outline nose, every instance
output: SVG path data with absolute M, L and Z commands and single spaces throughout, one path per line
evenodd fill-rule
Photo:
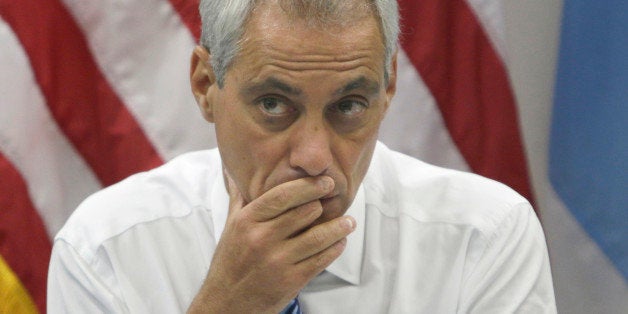
M 303 171 L 310 176 L 315 176 L 324 174 L 331 166 L 333 162 L 331 147 L 331 133 L 321 121 L 311 121 L 296 126 L 291 137 L 290 162 L 291 167 Z

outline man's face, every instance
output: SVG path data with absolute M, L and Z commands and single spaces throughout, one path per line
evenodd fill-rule
M 321 200 L 323 214 L 316 223 L 327 221 L 342 215 L 350 205 L 368 168 L 376 141 L 379 126 L 394 92 L 394 72 L 389 85 L 384 80 L 384 55 L 383 42 L 376 18 L 369 15 L 348 26 L 323 29 L 290 18 L 276 5 L 268 4 L 256 9 L 246 26 L 241 49 L 227 73 L 222 90 L 214 84 L 207 93 L 209 120 L 215 123 L 218 143 L 224 166 L 244 196 L 245 201 L 249 202 L 279 184 L 302 177 L 325 175 L 336 181 L 333 194 Z

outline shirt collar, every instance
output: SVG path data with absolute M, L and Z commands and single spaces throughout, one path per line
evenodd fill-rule
M 214 238 L 216 239 L 216 243 L 218 243 L 225 226 L 228 214 L 229 206 L 229 197 L 227 192 L 222 174 L 222 171 L 216 177 L 215 182 L 212 189 L 211 196 L 211 212 L 214 230 Z
M 354 217 L 356 224 L 356 228 L 347 238 L 347 244 L 342 254 L 331 264 L 325 269 L 330 273 L 354 285 L 360 284 L 360 279 L 364 241 L 365 225 L 365 213 L 366 209 L 364 191 L 362 184 L 357 192 L 353 202 L 345 214 Z M 229 197 L 222 176 L 218 175 L 212 189 L 210 200 L 211 204 L 211 212 L 216 243 L 219 241 L 227 220 L 229 201 Z
M 347 244 L 342 254 L 331 264 L 325 270 L 344 280 L 354 285 L 359 285 L 362 265 L 362 260 L 364 243 L 366 206 L 363 185 L 361 185 L 358 190 L 352 204 L 345 214 L 351 216 L 356 220 L 356 228 L 347 238 Z

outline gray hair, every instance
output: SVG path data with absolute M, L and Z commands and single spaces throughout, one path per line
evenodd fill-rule
M 227 70 L 233 59 L 239 51 L 241 38 L 243 34 L 245 25 L 252 11 L 261 0 L 201 0 L 199 8 L 202 21 L 202 31 L 200 42 L 212 55 L 211 64 L 219 87 L 222 88 Z M 362 0 L 372 6 L 379 19 L 384 43 L 385 62 L 384 67 L 386 84 L 388 82 L 392 65 L 392 57 L 397 46 L 399 30 L 399 14 L 396 0 Z M 348 0 L 293 0 L 288 2 L 300 17 L 317 21 L 322 24 L 328 23 L 330 17 L 338 14 L 339 8 Z

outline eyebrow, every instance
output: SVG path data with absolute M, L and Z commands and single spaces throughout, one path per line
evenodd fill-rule
M 364 76 L 360 76 L 334 92 L 334 94 L 339 95 L 346 94 L 356 90 L 363 90 L 369 94 L 375 94 L 379 91 L 380 87 L 378 82 L 368 79 Z
M 243 92 L 247 94 L 255 94 L 263 92 L 270 90 L 278 90 L 284 93 L 297 96 L 302 94 L 302 90 L 298 88 L 292 86 L 274 77 L 270 77 L 265 80 L 258 83 L 254 83 L 243 88 Z

